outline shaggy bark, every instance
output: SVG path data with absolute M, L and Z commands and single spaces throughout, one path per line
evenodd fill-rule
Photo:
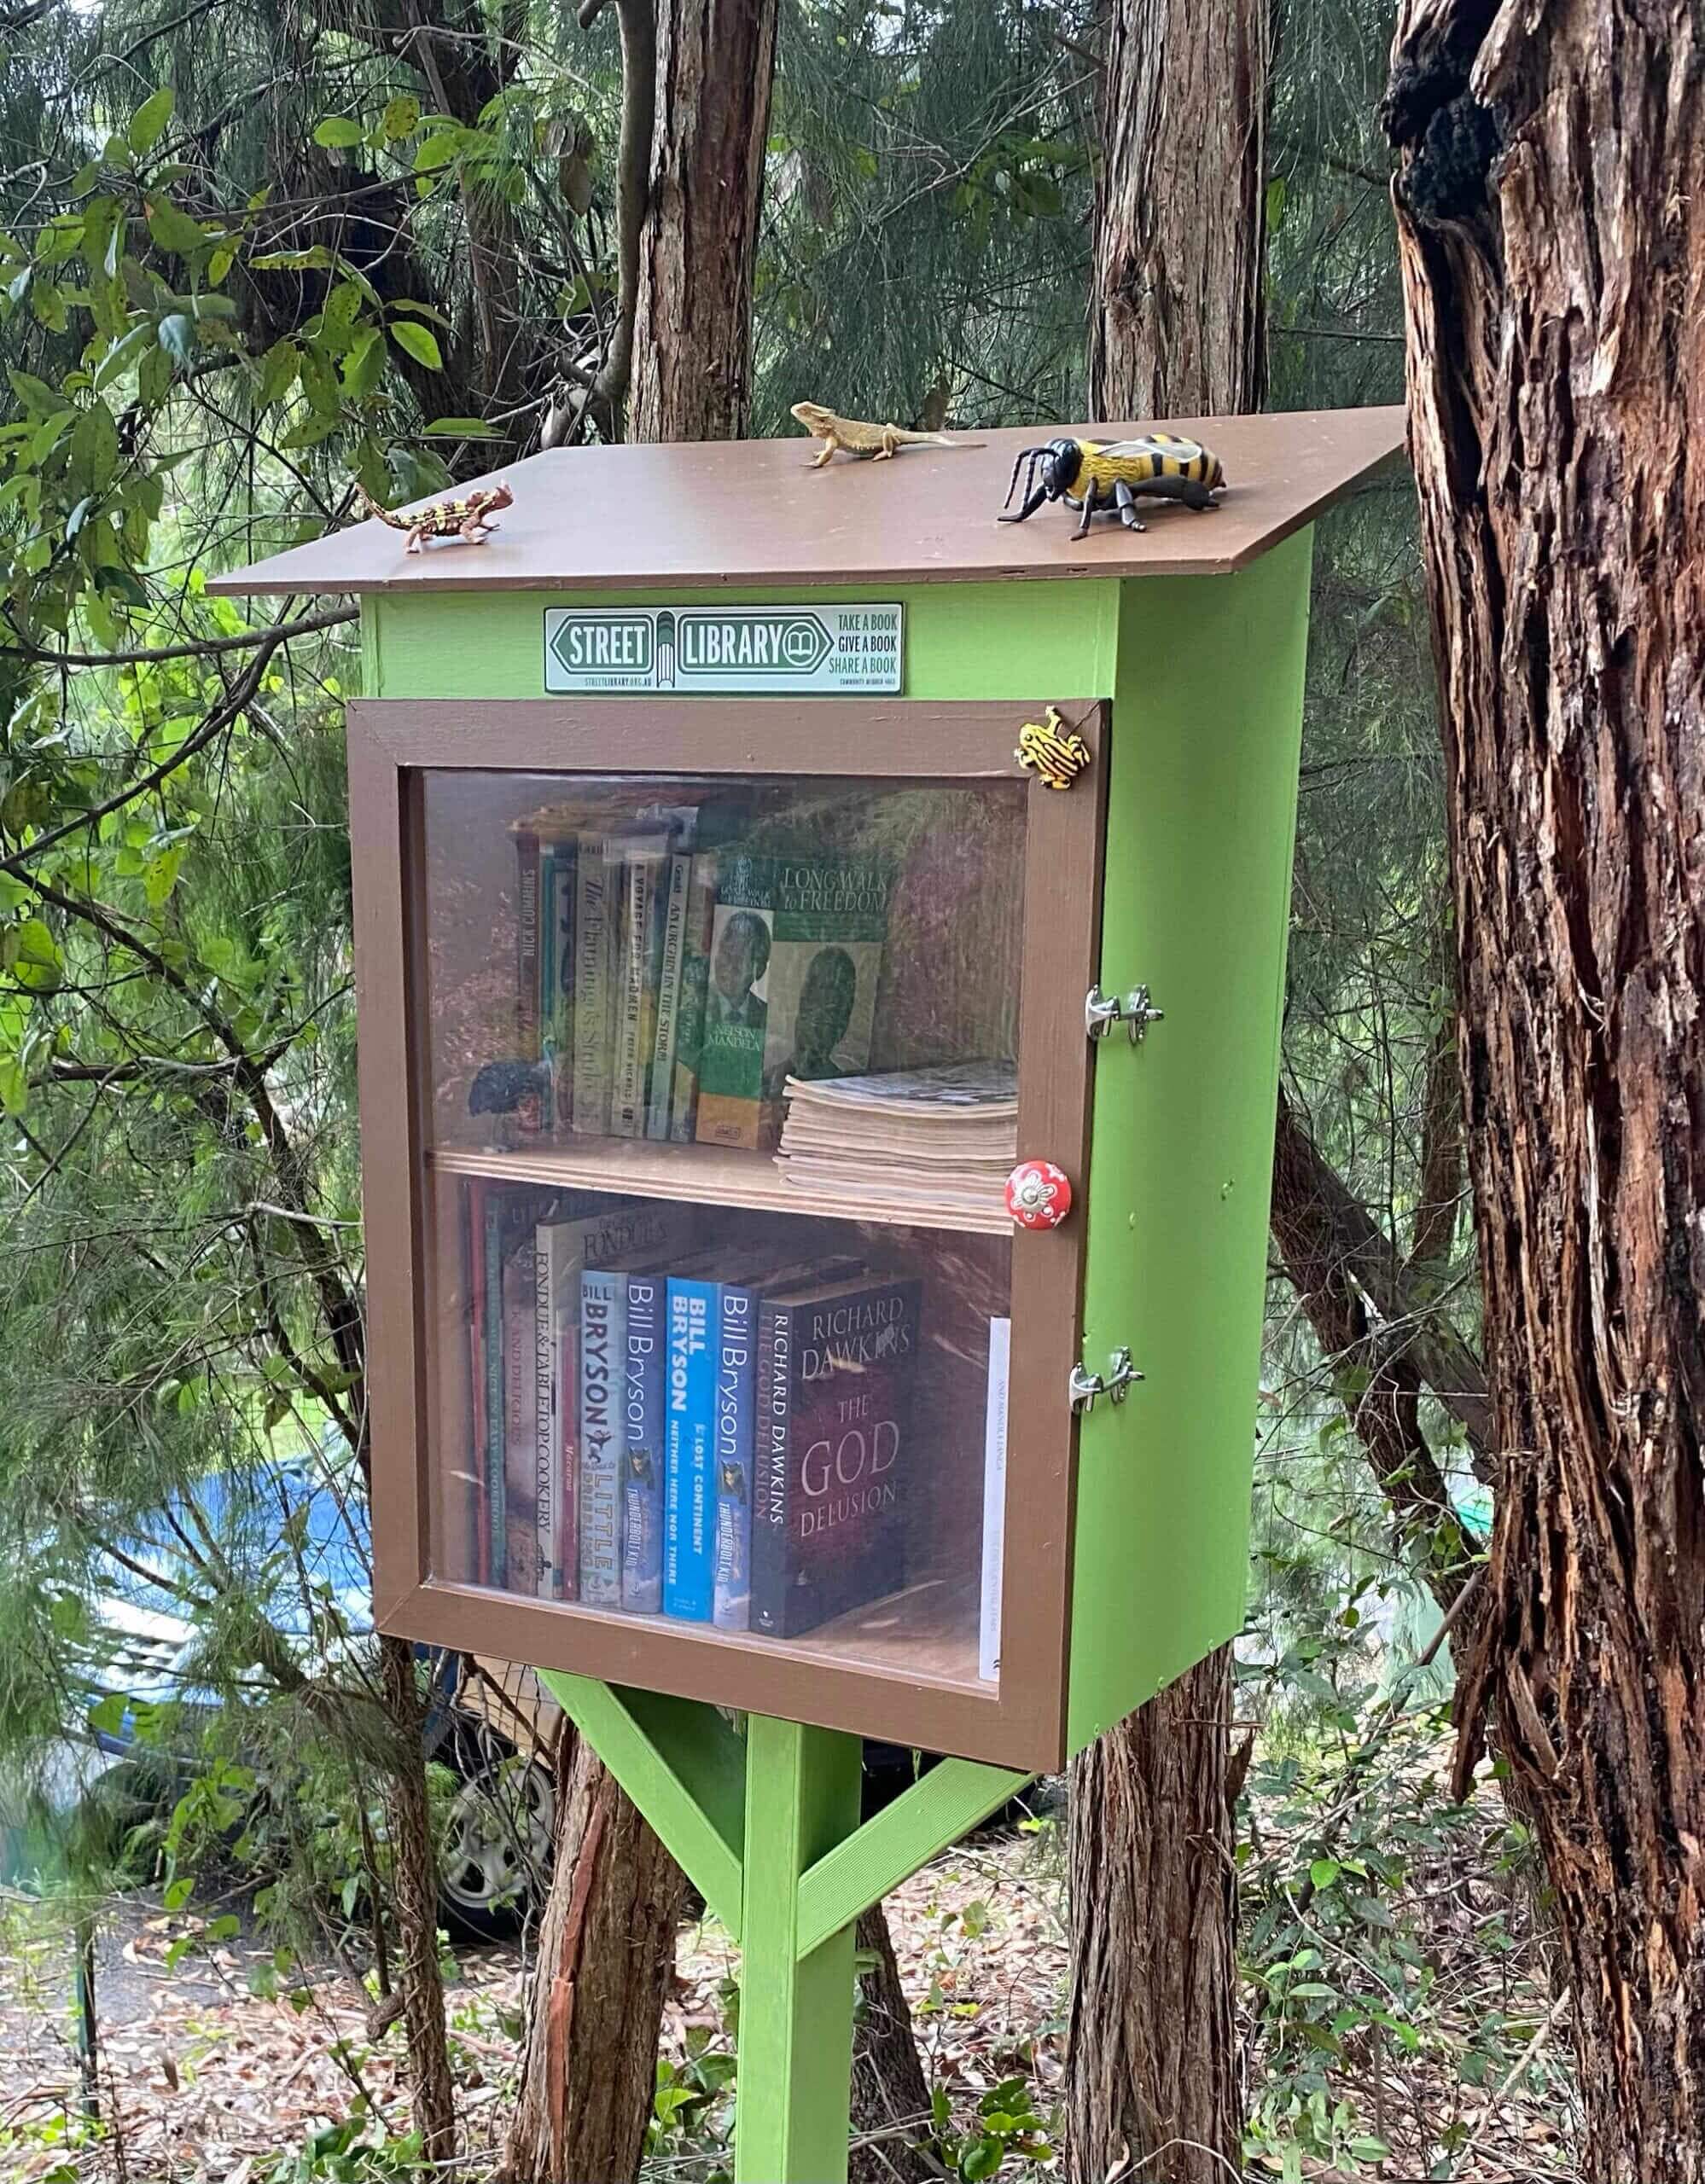
M 885 1916 L 878 1905 L 861 1914 L 857 1927 L 857 1949 L 869 1965 L 861 1978 L 861 2006 L 855 2032 L 852 2093 L 854 2133 L 869 2142 L 854 2146 L 848 2160 L 848 2184 L 927 2184 L 944 2175 L 940 2164 L 922 2146 L 929 2129 L 930 2097 Z
M 1385 116 L 1395 147 L 1414 451 L 1435 630 L 1463 1009 L 1467 1136 L 1482 1265 L 1487 1373 L 1503 1468 L 1482 1643 L 1464 1680 L 1462 1763 L 1471 1763 L 1484 1700 L 1543 1856 L 1571 1989 L 1588 2138 L 1581 2170 L 1607 2184 L 1696 2184 L 1705 2176 L 1705 136 L 1699 11 L 1686 0 L 1566 0 L 1545 9 L 1405 0 Z
M 425 2161 L 451 2163 L 456 2154 L 454 2091 L 445 2039 L 443 1994 L 437 1947 L 436 1863 L 422 1750 L 422 1710 L 412 1648 L 406 1640 L 387 1636 L 379 1641 L 382 1691 L 388 1726 L 399 1745 L 397 1762 L 387 1772 L 387 1791 L 399 1945 L 396 1985 L 403 2007 L 412 2084 L 413 2111 Z
M 1155 2160 L 1170 2184 L 1217 2184 L 1239 2159 L 1243 2107 L 1233 2010 L 1236 1974 L 1233 1801 L 1227 1774 L 1232 1701 L 1231 1649 L 1223 1647 L 1079 1757 L 1072 1765 L 1068 1841 L 1074 1980 L 1067 2078 L 1068 2169 L 1087 2180 Z M 1095 305 L 1091 332 L 1091 409 L 1099 418 L 1129 420 L 1255 409 L 1263 392 L 1260 290 L 1270 26 L 1266 0 L 1233 0 L 1206 11 L 1186 0 L 1114 0 L 1098 109 L 1104 156 L 1097 195 Z
M 748 428 L 751 396 L 751 313 L 764 154 L 767 137 L 777 26 L 777 0 L 662 0 L 656 23 L 657 98 L 654 128 L 652 191 L 640 241 L 637 323 L 641 328 L 666 329 L 666 338 L 636 343 L 630 433 L 637 441 L 737 438 Z
M 1116 0 L 1110 12 L 1099 110 L 1103 155 L 1096 192 L 1096 286 L 1091 346 L 1091 404 L 1099 418 L 1142 420 L 1184 412 L 1229 412 L 1259 407 L 1265 379 L 1261 271 L 1264 253 L 1265 153 L 1271 43 L 1269 0 L 1226 0 L 1206 9 L 1196 0 Z
M 517 2104 L 507 2151 L 509 2175 L 549 2184 L 624 2184 L 637 2175 L 655 2088 L 658 2036 L 684 1891 L 679 1869 L 586 1743 L 569 1734 L 572 1758 L 557 1770 L 562 1804 L 552 1885 L 541 1926 Z

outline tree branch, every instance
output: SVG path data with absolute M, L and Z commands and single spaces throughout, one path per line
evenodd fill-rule
M 224 636 L 188 641 L 177 645 L 103 653 L 76 653 L 44 648 L 15 635 L 0 642 L 0 653 L 14 652 L 33 661 L 55 668 L 110 668 L 221 654 L 283 642 L 358 619 L 358 609 L 328 609 L 291 622 Z

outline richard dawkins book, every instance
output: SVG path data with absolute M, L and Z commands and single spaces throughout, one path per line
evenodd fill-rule
M 774 1145 L 780 1133 L 783 1087 L 788 1077 L 812 1079 L 854 1073 L 868 1064 L 893 881 L 892 870 L 874 860 L 733 851 L 720 854 L 701 1037 L 695 1135 L 699 1141 L 751 1147 Z
M 774 1635 L 795 1637 L 854 1607 L 895 1591 L 904 1583 L 905 1531 L 913 1426 L 913 1390 L 920 1337 L 922 1284 L 915 1278 L 884 1281 L 865 1276 L 766 1297 L 759 1304 L 750 1629 Z

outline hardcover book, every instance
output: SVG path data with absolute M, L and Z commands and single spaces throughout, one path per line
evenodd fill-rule
M 646 1136 L 649 1073 L 653 1056 L 663 946 L 663 912 L 669 864 L 666 836 L 625 844 L 621 864 L 620 967 L 616 1048 L 609 1129 L 613 1135 L 629 1137 Z
M 547 1066 L 548 1095 L 553 1106 L 545 1127 L 567 1130 L 573 1112 L 573 1056 L 574 915 L 577 884 L 577 845 L 573 839 L 550 843 L 541 849 L 540 865 L 539 1054 Z
M 697 1140 L 751 1147 L 774 1144 L 780 1134 L 782 1089 L 788 1077 L 807 1079 L 854 1074 L 868 1064 L 893 879 L 891 869 L 874 860 L 734 851 L 720 856 L 700 1059 Z
M 517 865 L 516 919 L 516 1055 L 524 1063 L 537 1062 L 540 1057 L 540 897 L 541 854 L 538 834 L 527 829 L 515 834 Z M 517 1125 L 522 1131 L 535 1135 L 545 1125 L 544 1101 L 537 1089 L 530 1089 L 522 1094 L 517 1107 Z
M 759 1307 L 750 1628 L 783 1637 L 797 1636 L 852 1609 L 899 1589 L 904 1582 L 905 1508 L 912 1451 L 913 1385 L 920 1339 L 921 1283 L 914 1278 L 884 1281 L 867 1275 L 765 1297 Z
M 538 1538 L 535 1403 L 536 1258 L 532 1228 L 509 1225 L 505 1234 L 502 1278 L 503 1405 L 504 1547 L 504 1589 L 514 1593 L 534 1594 L 538 1583 Z M 511 1208 L 511 1215 L 525 1215 L 525 1208 Z

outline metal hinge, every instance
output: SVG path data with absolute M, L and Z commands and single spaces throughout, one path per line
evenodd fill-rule
M 1103 994 L 1097 983 L 1092 985 L 1085 999 L 1085 1020 L 1086 1035 L 1091 1041 L 1104 1038 L 1116 1024 L 1125 1024 L 1133 1045 L 1141 1042 L 1149 1025 L 1164 1019 L 1164 1011 L 1152 1006 L 1148 985 L 1137 985 L 1126 998 Z
M 1090 1372 L 1081 1362 L 1074 1366 L 1068 1380 L 1069 1406 L 1075 1415 L 1091 1411 L 1097 1398 L 1104 1395 L 1114 1406 L 1123 1402 L 1132 1385 L 1145 1377 L 1134 1368 L 1130 1349 L 1121 1345 L 1113 1354 L 1107 1375 Z

